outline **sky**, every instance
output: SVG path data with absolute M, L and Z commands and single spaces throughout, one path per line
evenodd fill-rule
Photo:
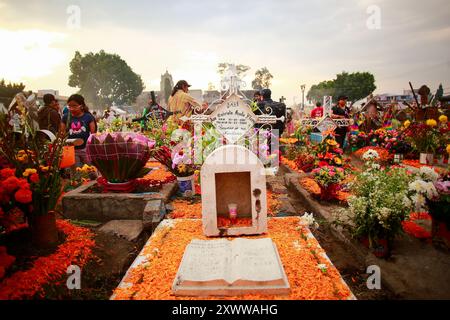
M 305 96 L 311 85 L 324 80 L 331 80 L 340 72 L 368 71 L 375 74 L 377 93 L 402 93 L 410 81 L 417 87 L 427 83 L 434 91 L 441 82 L 446 92 L 450 92 L 450 0 L 411 1 L 405 0 L 227 0 L 173 0 L 169 1 L 143 0 L 116 1 L 110 0 L 0 0 L 0 77 L 8 81 L 23 82 L 29 90 L 56 89 L 63 95 L 70 95 L 79 89 L 68 87 L 69 63 L 78 49 L 82 54 L 101 51 L 119 54 L 144 81 L 146 91 L 159 90 L 160 76 L 168 69 L 175 81 L 186 78 L 192 85 L 192 89 L 207 89 L 209 82 L 219 88 L 220 78 L 216 71 L 218 63 L 227 62 L 251 66 L 244 79 L 249 90 L 256 70 L 266 66 L 274 76 L 271 87 L 274 98 L 286 97 L 289 104 L 302 102 L 300 86 L 306 84 Z

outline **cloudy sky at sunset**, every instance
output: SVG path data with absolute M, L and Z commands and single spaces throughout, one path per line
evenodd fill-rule
M 301 100 L 300 84 L 309 86 L 320 81 L 330 79 L 342 71 L 368 71 L 373 73 L 377 81 L 377 93 L 401 93 L 411 80 L 417 86 L 427 83 L 433 90 L 442 82 L 446 92 L 450 92 L 450 0 L 411 1 L 405 0 L 330 0 L 313 1 L 287 0 L 272 1 L 268 0 L 221 1 L 209 0 L 173 1 L 139 0 L 120 1 L 104 0 L 0 0 L 0 79 L 25 82 L 27 89 L 56 89 L 66 96 L 78 90 L 68 86 L 69 63 L 77 49 L 83 54 L 102 50 L 119 54 L 143 79 L 147 90 L 159 90 L 160 76 L 167 68 L 176 80 L 185 79 L 192 83 L 193 88 L 206 89 L 210 81 L 218 87 L 220 79 L 216 72 L 218 62 L 233 62 L 252 66 L 246 78 L 249 87 L 255 70 L 266 66 L 274 76 L 272 89 L 276 98 L 284 95 L 289 103 Z M 369 28 L 366 21 L 373 22 L 372 9 L 375 4 L 380 10 L 380 29 Z M 80 9 L 80 28 L 73 28 L 73 6 Z

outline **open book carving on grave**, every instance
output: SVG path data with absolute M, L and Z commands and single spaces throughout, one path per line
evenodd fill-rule
M 225 239 L 215 240 L 194 240 L 187 246 L 178 271 L 173 283 L 172 290 L 175 295 L 188 296 L 237 295 L 253 293 L 264 294 L 288 294 L 291 290 L 276 247 L 270 238 L 256 239 L 249 239 L 239 238 L 231 241 Z
M 206 236 L 234 236 L 267 233 L 267 206 L 265 169 L 259 158 L 252 152 L 244 147 L 236 145 L 225 145 L 212 152 L 205 161 L 201 169 L 202 193 L 202 213 L 203 231 Z M 227 222 L 221 225 L 223 221 Z

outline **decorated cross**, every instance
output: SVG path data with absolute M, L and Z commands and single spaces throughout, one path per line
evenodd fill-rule
M 338 119 L 332 118 L 332 96 L 324 96 L 323 101 L 323 106 L 324 112 L 322 118 L 302 118 L 299 122 L 301 126 L 311 126 L 319 130 L 323 136 L 329 135 L 329 133 L 333 131 L 338 127 L 345 127 L 353 124 L 353 119 Z
M 246 84 L 238 77 L 235 65 L 231 65 L 221 82 L 222 88 L 228 90 L 225 95 L 225 99 L 220 99 L 212 103 L 207 110 L 202 111 L 194 110 L 194 113 L 189 117 L 184 116 L 180 118 L 183 121 L 192 121 L 196 127 L 208 122 L 213 124 L 216 129 L 225 137 L 228 143 L 236 144 L 240 138 L 244 136 L 256 124 L 268 125 L 270 126 L 274 124 L 278 121 L 284 121 L 284 116 L 279 118 L 271 114 L 272 110 L 265 110 L 269 114 L 255 115 L 250 106 L 245 100 L 249 100 L 240 92 L 240 87 Z

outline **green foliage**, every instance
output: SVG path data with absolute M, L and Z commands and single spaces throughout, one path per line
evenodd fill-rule
M 19 84 L 15 83 L 9 83 L 7 84 L 3 78 L 0 82 L 0 103 L 3 103 L 7 108 L 16 94 L 22 92 L 26 86 L 22 83 Z
M 307 95 L 308 100 L 321 101 L 324 95 L 333 96 L 335 100 L 339 95 L 347 95 L 350 101 L 356 101 L 366 97 L 376 89 L 375 80 L 374 75 L 368 72 L 359 72 L 353 73 L 343 72 L 340 74 L 336 75 L 336 79 L 327 81 L 323 81 L 316 85 L 312 86 Z
M 270 72 L 266 67 L 263 67 L 255 72 L 255 78 L 252 82 L 252 88 L 256 90 L 260 90 L 265 88 L 269 88 L 271 85 L 271 80 L 273 79 L 273 75 Z
M 110 106 L 114 103 L 119 104 L 130 104 L 134 102 L 136 98 L 144 90 L 144 85 L 141 77 L 132 71 L 125 61 L 121 59 L 119 55 L 106 53 L 102 50 L 98 53 L 89 53 L 83 56 L 77 51 L 70 64 L 71 75 L 69 77 L 69 86 L 80 88 L 80 94 L 84 95 L 89 102 L 100 107 Z
M 357 175 L 355 182 L 351 185 L 351 191 L 353 195 L 348 200 L 348 208 L 336 210 L 339 216 L 335 223 L 342 224 L 350 230 L 355 238 L 361 238 L 368 237 L 370 244 L 380 239 L 392 240 L 395 236 L 401 232 L 402 228 L 401 222 L 404 221 L 412 209 L 411 203 L 407 198 L 409 183 L 411 179 L 404 168 L 388 168 L 384 169 L 375 163 L 368 162 L 366 170 Z

